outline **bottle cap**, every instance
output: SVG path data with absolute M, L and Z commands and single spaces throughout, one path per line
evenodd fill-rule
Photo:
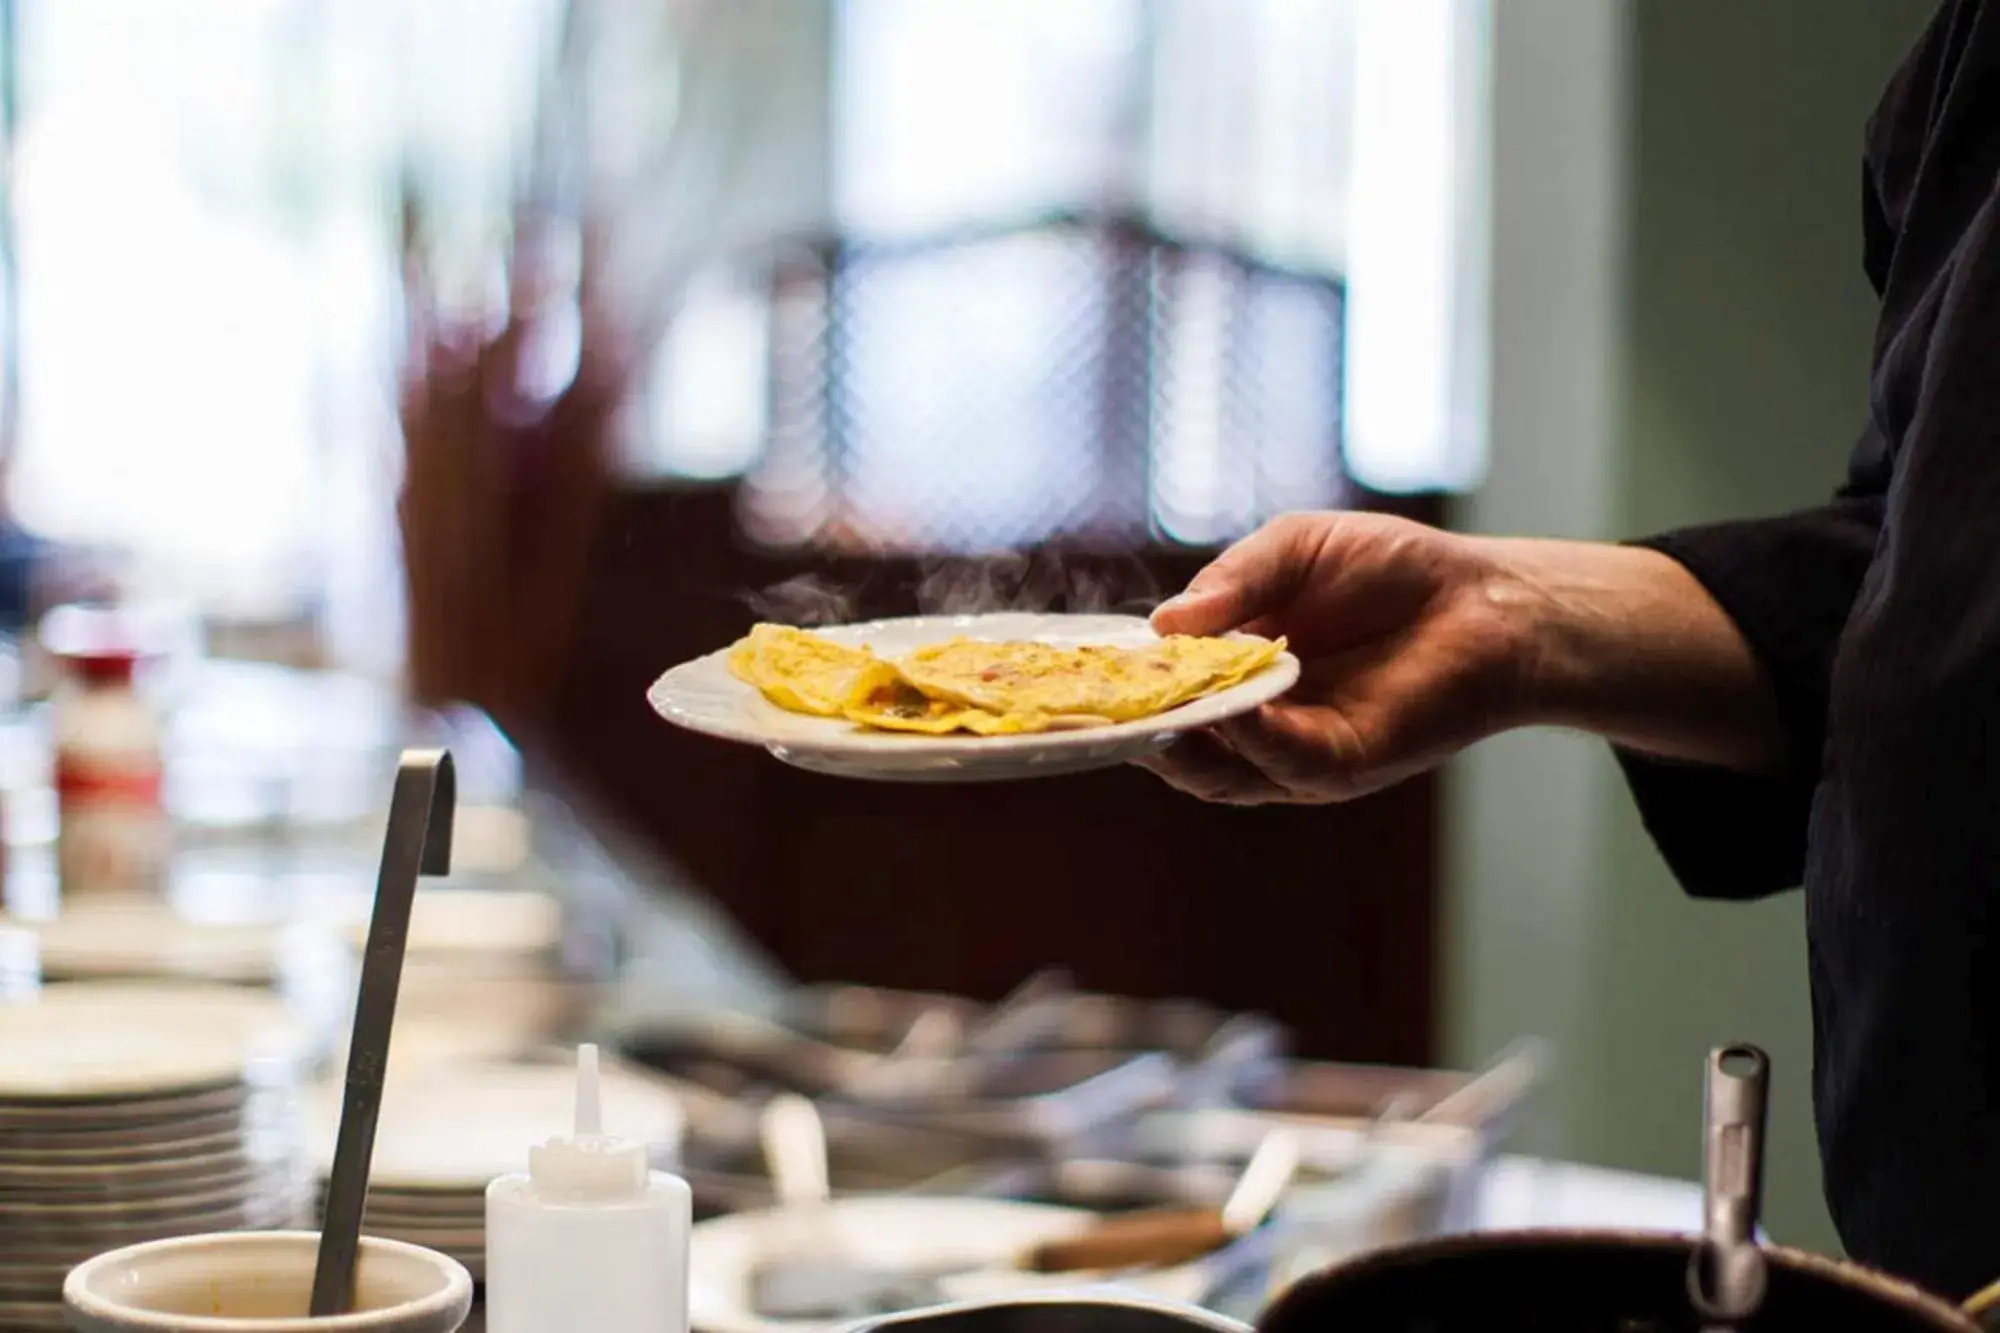
M 602 1133 L 602 1125 L 598 1046 L 586 1043 L 578 1048 L 575 1124 L 571 1137 L 556 1137 L 529 1149 L 529 1176 L 536 1193 L 553 1200 L 577 1203 L 603 1202 L 635 1198 L 646 1189 L 650 1165 L 645 1145 Z
M 64 659 L 79 678 L 90 685 L 109 686 L 129 686 L 134 680 L 138 657 L 135 651 L 115 649 L 100 649 L 71 655 Z

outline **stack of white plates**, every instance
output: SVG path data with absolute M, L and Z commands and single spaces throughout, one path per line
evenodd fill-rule
M 582 992 L 562 978 L 558 955 L 563 927 L 560 905 L 550 896 L 536 891 L 429 888 L 419 891 L 413 905 L 399 990 L 393 1060 L 399 1068 L 467 1060 L 490 1062 L 520 1058 L 548 1044 L 572 1027 L 582 1008 Z M 358 958 L 366 935 L 372 900 L 357 895 L 339 906 L 339 926 Z
M 47 919 L 8 918 L 5 924 L 34 933 L 39 939 L 42 972 L 47 976 L 83 980 L 124 977 L 219 981 L 260 986 L 276 980 L 287 941 L 285 930 L 271 923 L 212 923 L 187 919 L 162 900 L 135 898 L 65 903 L 61 914 Z
M 422 1245 L 455 1257 L 482 1281 L 485 1261 L 485 1190 L 492 1178 L 526 1169 L 530 1147 L 571 1132 L 575 1094 L 573 1068 L 559 1064 L 461 1063 L 424 1068 L 396 1067 L 392 1062 L 377 1129 L 363 1231 Z M 601 1073 L 604 1132 L 647 1144 L 657 1164 L 667 1166 L 679 1158 L 682 1112 L 671 1090 L 642 1072 L 607 1065 Z M 309 1101 L 309 1124 L 322 1195 L 338 1128 L 341 1087 L 332 1081 L 317 1087 Z
M 286 1152 L 282 1084 L 261 1082 L 293 1040 L 279 1007 L 267 996 L 226 987 L 79 985 L 53 987 L 36 997 L 0 1003 L 0 1328 L 60 1328 L 60 1285 L 68 1269 L 88 1256 L 142 1240 L 205 1231 L 295 1224 L 302 1203 L 297 1157 Z

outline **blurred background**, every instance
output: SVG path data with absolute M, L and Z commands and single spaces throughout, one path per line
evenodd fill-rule
M 1050 964 L 1090 989 L 1270 1014 L 1307 1057 L 1472 1069 L 1521 1036 L 1549 1037 L 1557 1059 L 1519 1133 L 1533 1152 L 1686 1177 L 1694 1171 L 1701 1052 L 1734 1037 L 1767 1045 L 1778 1065 L 1767 1225 L 1778 1239 L 1829 1249 L 1806 1094 L 1810 1045 L 1800 903 L 1696 907 L 1677 895 L 1598 745 L 1558 734 L 1504 737 L 1445 771 L 1340 810 L 1198 808 L 1130 771 L 995 789 L 893 791 L 812 776 L 658 724 L 643 691 L 666 666 L 728 643 L 756 617 L 827 621 L 925 608 L 1143 609 L 1264 518 L 1294 508 L 1361 506 L 1479 530 L 1608 537 L 1808 502 L 1832 489 L 1860 418 L 1872 306 L 1858 262 L 1859 133 L 1884 78 L 1933 7 L 1919 0 L 437 0 L 0 0 L 0 627 L 7 635 L 0 759 L 10 913 L 42 932 L 45 969 L 112 947 L 60 934 L 76 896 L 58 871 L 51 695 L 108 634 L 140 657 L 139 689 L 159 718 L 171 846 L 163 896 L 190 927 L 269 929 L 364 889 L 396 747 L 447 738 L 464 766 L 472 871 L 561 901 L 566 967 L 604 979 L 624 1020 L 793 978 L 993 998 Z

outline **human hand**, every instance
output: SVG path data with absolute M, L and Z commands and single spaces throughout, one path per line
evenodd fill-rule
M 1427 769 L 1465 745 L 1519 722 L 1517 703 L 1532 613 L 1529 598 L 1495 548 L 1473 538 L 1382 515 L 1343 512 L 1294 514 L 1279 518 L 1228 550 L 1152 616 L 1161 634 L 1211 635 L 1241 630 L 1269 637 L 1285 636 L 1302 667 L 1299 683 L 1285 697 L 1208 731 L 1190 734 L 1140 765 L 1201 799 L 1236 804 L 1333 802 L 1357 797 Z

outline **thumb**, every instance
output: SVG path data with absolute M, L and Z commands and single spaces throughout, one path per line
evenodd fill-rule
M 1159 634 L 1213 635 L 1239 629 L 1253 621 L 1283 610 L 1296 596 L 1311 566 L 1300 520 L 1288 517 L 1273 521 L 1230 548 L 1196 575 L 1184 592 L 1157 607 L 1150 621 Z

